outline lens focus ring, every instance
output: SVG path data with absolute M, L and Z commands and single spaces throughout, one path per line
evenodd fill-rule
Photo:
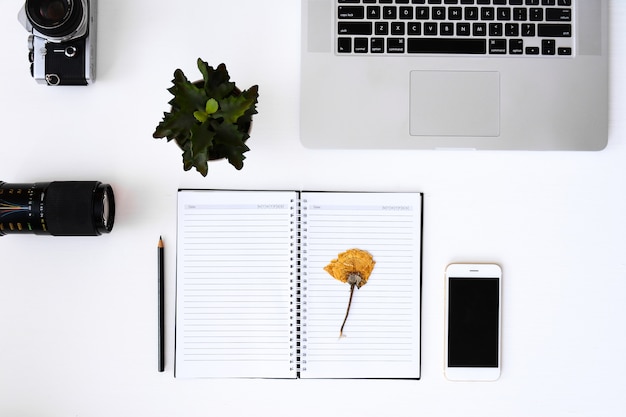
M 45 214 L 50 234 L 57 236 L 91 236 L 101 234 L 103 218 L 102 214 L 96 215 L 94 211 L 94 206 L 102 206 L 102 195 L 97 196 L 100 182 L 76 181 L 78 182 L 52 182 L 47 189 L 45 199 L 46 205 Z

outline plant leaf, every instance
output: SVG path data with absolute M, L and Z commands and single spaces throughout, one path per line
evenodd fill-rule
M 220 100 L 220 111 L 214 115 L 217 117 L 223 117 L 227 123 L 236 123 L 240 117 L 246 113 L 255 102 L 255 98 L 247 97 L 242 94 L 238 96 L 231 96 Z
M 209 116 L 209 114 L 203 111 L 195 111 L 193 114 L 194 118 L 201 123 L 203 123 L 207 121 Z
M 216 134 L 215 132 L 210 130 L 208 123 L 198 124 L 194 126 L 191 131 L 191 144 L 192 153 L 195 154 L 199 153 L 206 149 L 210 148 L 213 144 L 213 141 Z
M 169 113 L 165 112 L 162 120 L 157 127 L 153 135 L 154 138 L 160 138 L 167 137 L 168 141 L 175 138 L 188 139 L 190 136 L 190 129 L 198 123 L 192 113 L 187 113 L 177 112 Z
M 197 87 L 191 83 L 180 69 L 177 69 L 174 74 L 173 86 L 168 91 L 174 95 L 174 97 L 170 102 L 173 108 L 182 111 L 191 113 L 196 110 L 204 110 L 208 98 L 204 89 Z
M 216 134 L 214 142 L 215 151 L 227 158 L 230 164 L 239 170 L 243 168 L 243 161 L 245 157 L 244 153 L 250 150 L 244 141 L 246 138 L 243 132 L 238 130 L 236 125 L 224 123 L 217 125 L 213 125 Z
M 258 87 L 259 86 L 255 85 L 246 90 L 241 93 L 248 100 L 252 100 L 253 102 L 252 104 L 244 113 L 238 120 L 237 123 L 240 127 L 245 129 L 249 126 L 252 121 L 252 116 L 257 113 L 256 106 L 258 102 L 258 98 L 259 94 L 258 91 Z
M 209 115 L 213 114 L 217 112 L 219 108 L 219 104 L 218 101 L 213 98 L 211 98 L 206 102 L 205 109 L 206 113 Z
M 170 140 L 177 138 L 184 140 L 190 138 L 190 130 L 198 122 L 193 112 L 204 110 L 208 99 L 204 90 L 195 86 L 191 83 L 179 68 L 174 73 L 173 86 L 167 90 L 175 96 L 169 103 L 172 107 L 171 113 L 164 113 L 164 117 L 153 133 L 153 138 L 161 138 L 166 137 Z
M 231 94 L 235 87 L 235 83 L 230 82 L 230 77 L 225 64 L 221 64 L 215 69 L 207 64 L 208 63 L 198 58 L 197 64 L 199 69 L 203 76 L 204 82 L 204 90 L 207 97 L 212 97 L 218 99 L 218 100 Z
M 209 157 L 209 150 L 213 145 L 213 141 L 216 133 L 210 130 L 207 122 L 202 124 L 197 124 L 191 129 L 190 151 L 187 155 L 183 155 L 185 166 L 193 167 L 204 176 L 206 176 L 208 171 L 208 166 L 207 162 Z
M 193 165 L 196 169 L 202 176 L 206 177 L 208 173 L 208 153 L 206 152 L 202 152 L 193 156 Z

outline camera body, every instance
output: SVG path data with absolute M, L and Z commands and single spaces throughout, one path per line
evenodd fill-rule
M 31 34 L 28 39 L 29 49 L 29 60 L 31 64 L 31 74 L 38 83 L 54 86 L 59 85 L 89 85 L 95 81 L 96 56 L 96 18 L 97 0 L 26 0 L 18 15 L 18 20 Z

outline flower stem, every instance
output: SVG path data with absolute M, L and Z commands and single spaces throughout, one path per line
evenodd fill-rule
M 349 300 L 345 317 L 341 326 L 340 331 L 340 337 L 343 337 L 343 329 L 346 323 L 349 314 L 350 308 L 355 286 L 356 286 L 356 282 L 350 284 L 350 293 Z

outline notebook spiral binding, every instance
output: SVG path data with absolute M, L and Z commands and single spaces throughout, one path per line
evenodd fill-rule
M 290 342 L 291 357 L 290 362 L 290 370 L 295 371 L 298 379 L 302 368 L 302 341 L 301 337 L 302 329 L 302 284 L 300 280 L 302 266 L 301 249 L 302 238 L 301 225 L 301 204 L 298 198 L 298 201 L 291 200 L 292 208 L 291 232 L 293 237 L 291 246 L 292 268 L 290 275 L 290 284 L 291 294 L 290 307 L 291 319 Z
M 299 339 L 301 346 L 299 358 L 300 362 L 300 370 L 305 371 L 307 363 L 306 356 L 307 332 L 306 326 L 307 320 L 307 304 L 306 295 L 308 282 L 307 261 L 307 244 L 305 239 L 307 231 L 307 199 L 300 200 L 298 211 L 299 215 L 299 235 L 298 239 L 299 259 L 299 275 L 300 307 L 298 311 L 299 316 L 298 320 L 300 332 Z

